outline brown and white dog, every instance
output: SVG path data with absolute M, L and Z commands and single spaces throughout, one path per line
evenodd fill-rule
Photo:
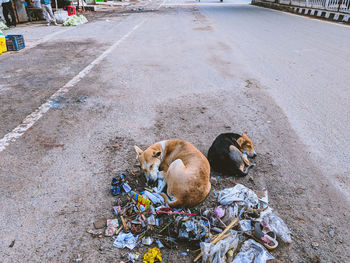
M 184 140 L 173 139 L 156 143 L 150 146 L 147 150 L 143 151 L 138 147 L 134 146 L 142 169 L 145 174 L 147 181 L 155 181 L 158 179 L 163 179 L 167 185 L 167 193 L 171 200 L 163 193 L 161 194 L 170 207 L 194 207 L 205 199 L 211 189 L 210 176 L 210 166 L 208 161 L 204 155 L 192 144 Z

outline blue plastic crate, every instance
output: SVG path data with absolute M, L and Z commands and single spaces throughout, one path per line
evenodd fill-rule
M 24 40 L 23 35 L 6 35 L 6 40 L 7 50 L 10 51 L 17 51 L 22 49 L 25 48 L 25 44 Z

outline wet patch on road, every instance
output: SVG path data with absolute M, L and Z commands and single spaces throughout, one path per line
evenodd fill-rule
M 235 77 L 232 71 L 231 70 L 231 62 L 225 60 L 221 57 L 219 55 L 213 54 L 212 56 L 207 59 L 207 61 L 211 64 L 209 65 L 213 65 L 213 67 L 225 77 L 232 78 L 234 78 Z

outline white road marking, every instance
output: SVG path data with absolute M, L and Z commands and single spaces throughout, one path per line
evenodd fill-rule
M 49 111 L 50 107 L 50 101 L 55 100 L 59 96 L 66 93 L 83 78 L 97 65 L 104 59 L 106 58 L 108 54 L 112 52 L 115 48 L 127 38 L 135 31 L 144 23 L 145 19 L 136 25 L 127 33 L 99 56 L 94 60 L 67 83 L 53 94 L 48 100 L 37 109 L 25 118 L 22 123 L 15 128 L 1 139 L 0 140 L 0 152 L 4 151 L 9 144 L 14 141 L 20 137 L 40 119 L 45 113 Z
M 40 107 L 25 118 L 20 125 L 19 125 L 1 139 L 0 140 L 0 152 L 4 151 L 9 144 L 14 141 L 20 137 L 40 119 L 45 113 L 49 111 L 50 107 L 50 102 L 54 100 L 60 96 L 68 92 L 70 88 L 74 86 L 92 70 L 94 66 L 98 65 L 101 61 L 121 43 L 127 38 L 135 31 L 144 23 L 146 19 L 144 19 L 136 25 L 126 34 L 116 42 L 108 49 L 104 52 L 81 71 L 72 79 L 57 91 L 43 104 Z M 54 33 L 31 45 L 33 47 L 49 40 L 55 36 L 71 29 L 68 29 L 64 31 L 59 31 Z M 167 0 L 163 0 L 163 2 L 156 8 L 159 9 L 165 4 Z

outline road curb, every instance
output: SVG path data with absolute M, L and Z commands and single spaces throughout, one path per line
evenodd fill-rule
M 299 7 L 282 4 L 279 4 L 270 2 L 266 2 L 258 0 L 252 0 L 251 4 L 254 5 L 272 9 L 294 13 L 300 15 L 315 17 L 315 18 L 328 20 L 330 21 L 341 22 L 345 23 L 350 24 L 350 14 L 343 13 L 339 12 L 332 12 L 330 11 L 311 8 L 305 7 Z

